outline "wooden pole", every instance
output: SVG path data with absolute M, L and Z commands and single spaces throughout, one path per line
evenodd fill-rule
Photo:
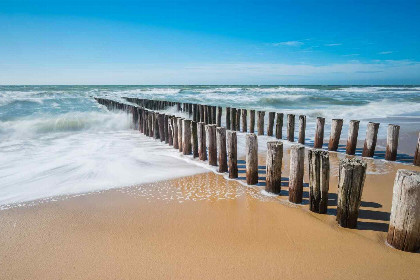
M 171 146 L 173 146 L 173 120 L 174 116 L 170 116 L 168 120 L 168 144 Z
M 341 119 L 333 119 L 332 121 L 331 128 L 331 132 L 329 142 L 328 150 L 331 151 L 337 151 L 339 143 L 341 132 L 343 124 L 343 120 Z
M 420 172 L 400 169 L 397 172 L 394 184 L 390 222 L 387 238 L 387 243 L 391 246 L 402 251 L 415 252 L 420 249 Z
M 365 142 L 364 141 L 364 146 L 362 154 L 363 157 L 373 157 L 374 155 L 377 139 L 377 135 L 380 124 L 378 123 L 369 122 L 367 126 Z
M 216 132 L 216 126 L 214 125 L 206 125 L 207 136 L 208 142 L 208 155 L 209 165 L 213 166 L 217 166 L 217 151 Z
M 199 106 L 199 112 L 200 120 L 198 121 L 203 122 L 205 121 L 204 116 L 204 107 L 201 103 Z
M 269 136 L 273 136 L 274 124 L 275 112 L 269 112 L 268 116 L 268 120 L 267 135 Z
M 222 107 L 218 106 L 217 109 L 218 110 L 217 113 L 218 111 L 217 118 L 217 127 L 221 127 L 222 111 Z
M 173 145 L 174 149 L 179 149 L 178 136 L 178 119 L 177 117 L 173 117 L 172 119 L 173 131 Z
M 158 114 L 159 128 L 159 137 L 161 142 L 165 141 L 165 124 L 164 120 L 165 116 L 164 114 Z
M 316 127 L 314 143 L 314 148 L 322 148 L 323 144 L 324 136 L 324 134 L 325 118 L 319 117 L 317 117 L 316 123 Z
M 198 147 L 199 159 L 203 161 L 207 160 L 206 141 L 206 137 L 205 124 L 204 122 L 200 122 L 196 125 L 198 125 Z
M 212 124 L 216 124 L 217 122 L 216 107 L 217 106 L 211 106 L 212 110 Z
M 236 116 L 236 130 L 239 131 L 240 131 L 240 123 L 241 113 L 241 109 L 237 109 Z
M 231 128 L 231 117 L 230 115 L 231 109 L 230 107 L 226 107 L 226 127 L 229 131 Z
M 226 128 L 222 127 L 218 127 L 216 128 L 217 140 L 218 160 L 219 165 L 218 166 L 218 172 L 222 173 L 228 171 L 227 161 L 226 140 Z
M 276 138 L 278 139 L 282 139 L 283 120 L 284 115 L 282 114 L 284 113 L 277 113 L 276 124 Z
M 191 123 L 191 138 L 192 150 L 193 158 L 197 158 L 199 155 L 198 148 L 198 144 L 197 127 L 197 122 L 193 121 Z
M 293 114 L 289 114 L 287 115 L 288 119 L 287 134 L 287 140 L 291 142 L 294 142 L 294 138 L 295 122 L 295 115 Z
M 229 131 L 231 130 L 227 131 L 227 146 L 229 174 L 229 178 L 234 179 L 234 178 L 238 178 L 237 155 L 237 136 L 235 131 Z
M 282 162 L 283 154 L 283 143 L 279 141 L 268 141 L 267 144 L 266 170 L 266 182 L 265 191 L 272 193 L 279 194 L 281 189 Z
M 303 185 L 304 169 L 305 147 L 302 145 L 298 144 L 296 145 L 292 145 L 290 149 L 290 162 L 289 185 L 289 201 L 298 204 L 302 203 L 303 193 Z
M 253 133 L 246 135 L 246 176 L 247 184 L 252 185 L 254 185 L 258 183 L 258 143 L 257 136 Z
M 153 137 L 154 133 L 153 135 L 154 127 L 154 112 L 150 111 L 149 114 L 149 135 L 147 136 L 152 137 Z
M 420 133 L 419 133 L 416 149 L 414 157 L 413 164 L 416 166 L 420 166 Z
M 300 115 L 299 118 L 299 134 L 298 143 L 303 144 L 305 144 L 305 139 L 306 121 L 306 116 L 304 115 Z
M 356 228 L 357 224 L 358 215 L 362 194 L 366 173 L 367 163 L 357 158 L 345 158 L 340 160 L 339 169 L 338 194 L 337 213 L 336 219 L 339 225 L 346 228 Z
M 347 143 L 346 148 L 346 153 L 349 155 L 354 155 L 356 150 L 358 134 L 359 126 L 360 121 L 356 120 L 351 120 L 349 124 L 349 130 Z
M 249 131 L 250 133 L 254 133 L 255 129 L 255 110 L 250 110 L 250 127 Z
M 399 136 L 399 132 L 400 126 L 391 124 L 388 125 L 387 138 L 387 145 L 386 150 L 385 159 L 391 161 L 395 161 L 397 156 L 398 140 Z
M 231 108 L 230 112 L 231 114 L 231 130 L 237 131 L 236 124 L 237 124 L 236 121 L 236 108 Z
M 185 119 L 183 121 L 183 135 L 182 139 L 183 147 L 182 151 L 184 155 L 189 155 L 192 153 L 191 136 L 191 120 Z
M 326 151 L 319 149 L 311 149 L 308 151 L 309 173 L 309 199 L 310 211 L 318 213 L 323 214 L 327 212 L 328 201 L 329 179 L 330 172 L 329 155 L 328 151 Z
M 241 109 L 242 119 L 242 132 L 245 132 L 246 134 L 247 130 L 247 109 Z
M 164 117 L 164 133 L 165 143 L 168 144 L 169 142 L 169 134 L 168 136 L 169 130 L 169 116 L 165 114 Z
M 182 136 L 183 134 L 183 118 L 179 117 L 178 119 L 177 117 L 178 125 L 178 144 L 179 152 L 182 152 L 183 148 Z
M 258 135 L 264 135 L 264 123 L 265 111 L 259 111 L 257 112 L 258 118 Z
M 159 113 L 155 112 L 153 115 L 153 128 L 154 126 L 153 133 L 153 138 L 155 139 L 159 139 L 160 135 L 159 134 Z

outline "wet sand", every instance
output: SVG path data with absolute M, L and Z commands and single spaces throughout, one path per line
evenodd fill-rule
M 420 254 L 401 252 L 387 246 L 385 240 L 390 211 L 393 181 L 397 168 L 420 170 L 420 168 L 381 161 L 370 161 L 363 196 L 358 229 L 351 230 L 338 227 L 335 221 L 337 178 L 337 160 L 345 155 L 331 153 L 330 205 L 327 216 L 308 212 L 308 189 L 306 185 L 303 205 L 292 205 L 287 202 L 287 189 L 283 186 L 281 196 L 272 197 L 263 195 L 261 191 L 264 187 L 264 157 L 260 158 L 260 186 L 248 187 L 234 180 L 227 180 L 221 175 L 211 172 L 167 181 L 100 192 L 77 197 L 58 199 L 34 206 L 12 208 L 0 212 L 0 279 L 229 279 L 333 279 L 416 279 L 420 272 Z M 288 165 L 288 151 L 284 151 L 284 185 L 287 185 Z M 244 163 L 240 161 L 240 176 L 244 179 Z

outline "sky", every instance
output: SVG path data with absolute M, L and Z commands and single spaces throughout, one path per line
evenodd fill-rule
M 420 1 L 347 1 L 343 0 L 327 1 L 263 1 L 185 1 L 44 1 L 0 0 L 0 85 L 23 84 L 220 84 L 288 84 L 337 84 L 386 85 L 393 84 L 420 85 Z

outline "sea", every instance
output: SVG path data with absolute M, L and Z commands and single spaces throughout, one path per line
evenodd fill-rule
M 307 129 L 306 136 L 309 142 L 313 139 L 316 117 L 326 117 L 325 138 L 328 140 L 331 118 L 344 118 L 342 140 L 347 138 L 348 120 L 360 120 L 359 139 L 364 139 L 366 125 L 370 120 L 381 123 L 378 136 L 378 150 L 384 149 L 387 125 L 391 123 L 400 125 L 400 146 L 405 147 L 402 151 L 412 156 L 420 127 L 420 86 L 249 86 L 245 85 L 219 86 L 58 86 L 0 86 L 0 209 L 5 209 L 11 205 L 20 205 L 34 200 L 47 199 L 65 195 L 75 195 L 190 175 L 209 171 L 199 165 L 191 164 L 170 147 L 142 135 L 132 127 L 131 116 L 119 111 L 109 111 L 95 101 L 93 97 L 102 97 L 124 102 L 123 96 L 194 103 L 280 112 L 307 116 Z M 168 108 L 167 112 L 176 113 L 174 108 Z

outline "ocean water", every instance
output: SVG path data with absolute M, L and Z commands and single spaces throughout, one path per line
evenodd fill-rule
M 343 118 L 346 123 L 351 119 L 361 120 L 359 139 L 364 139 L 366 123 L 371 120 L 380 121 L 379 139 L 385 139 L 387 123 L 401 124 L 401 141 L 418 133 L 420 126 L 420 87 L 384 86 L 367 87 L 363 86 L 0 86 L 0 205 L 7 205 L 61 195 L 82 193 L 149 182 L 208 171 L 201 166 L 192 165 L 179 156 L 174 149 L 146 137 L 131 129 L 130 115 L 120 112 L 110 112 L 95 102 L 94 97 L 102 97 L 123 101 L 122 97 L 134 97 L 196 103 L 290 113 L 307 115 L 307 134 L 308 142 L 313 137 L 315 118 L 321 116 L 326 118 L 325 139 L 329 134 L 329 126 L 331 118 Z M 343 126 L 342 140 L 347 137 L 347 126 Z

